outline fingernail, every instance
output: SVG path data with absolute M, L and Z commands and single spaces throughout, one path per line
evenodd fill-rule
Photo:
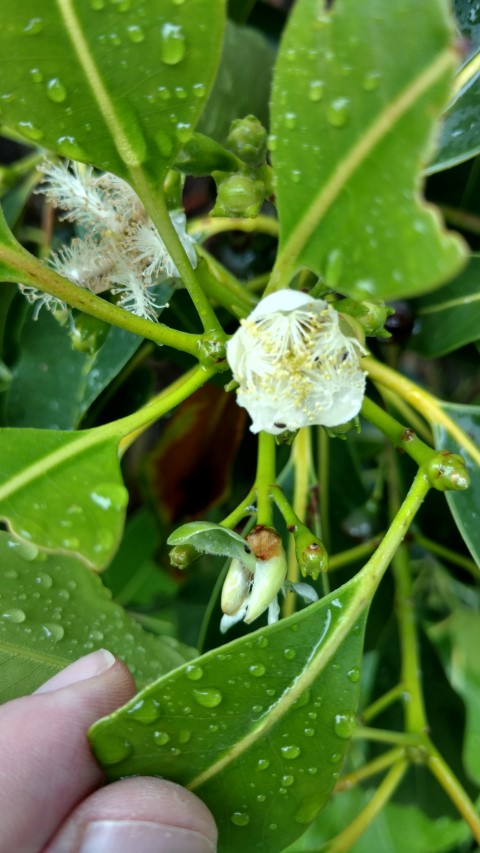
M 82 840 L 79 853 L 144 853 L 192 853 L 214 853 L 216 845 L 202 834 L 188 829 L 164 825 L 147 821 L 112 821 L 106 820 L 92 822 L 87 827 Z
M 115 662 L 115 658 L 108 650 L 100 649 L 81 658 L 64 669 L 38 688 L 34 693 L 45 693 L 54 691 L 74 684 L 101 674 L 108 670 Z

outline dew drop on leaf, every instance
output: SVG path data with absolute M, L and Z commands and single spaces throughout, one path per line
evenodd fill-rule
M 223 698 L 221 693 L 219 690 L 207 688 L 202 690 L 198 689 L 193 689 L 193 697 L 198 704 L 204 707 L 213 708 L 217 706 L 221 703 Z
M 203 670 L 200 666 L 193 664 L 186 666 L 185 673 L 186 677 L 190 680 L 195 681 L 200 680 L 203 676 Z
M 90 7 L 95 11 L 99 11 L 104 9 L 106 5 L 106 4 L 105 0 L 90 0 Z
M 325 86 L 323 81 L 319 80 L 315 80 L 310 82 L 308 92 L 308 97 L 310 101 L 314 102 L 318 102 L 323 98 Z
M 66 100 L 67 96 L 67 91 L 65 87 L 58 78 L 52 78 L 47 84 L 47 96 L 52 102 L 57 103 L 61 103 Z
M 138 701 L 128 712 L 129 717 L 141 723 L 148 724 L 156 721 L 161 715 L 161 707 L 158 701 L 149 697 L 143 699 Z
M 296 745 L 288 745 L 280 748 L 280 753 L 281 751 L 283 757 L 288 760 L 294 760 L 299 756 L 301 752 L 300 748 Z
M 118 763 L 126 759 L 132 753 L 132 746 L 128 740 L 112 735 L 104 735 L 101 740 L 96 746 L 96 755 L 100 762 L 110 765 Z
M 192 90 L 193 94 L 196 98 L 201 99 L 205 97 L 206 93 L 206 88 L 204 84 L 202 83 L 197 83 L 192 86 Z
M 266 671 L 266 667 L 262 664 L 254 664 L 249 667 L 249 672 L 252 676 L 256 677 L 260 677 L 264 675 Z
M 258 771 L 262 771 L 267 770 L 270 765 L 270 762 L 266 759 L 259 759 L 257 762 L 256 766 L 256 770 Z
M 250 816 L 245 812 L 235 811 L 231 816 L 231 821 L 234 825 L 239 826 L 246 826 L 250 821 Z
M 35 579 L 35 584 L 39 585 L 45 589 L 51 589 L 53 582 L 51 576 L 44 572 L 39 572 Z
M 350 738 L 355 728 L 356 723 L 354 715 L 348 714 L 337 714 L 335 717 L 334 729 L 337 736 L 344 739 Z
M 169 23 L 165 23 L 161 30 L 161 46 L 160 55 L 163 62 L 168 65 L 176 65 L 184 58 L 186 51 L 186 42 L 184 33 L 180 25 Z
M 347 678 L 353 683 L 357 683 L 359 681 L 360 677 L 360 668 L 356 666 L 349 670 L 347 674 Z
M 39 68 L 33 68 L 31 69 L 30 70 L 30 76 L 33 82 L 36 83 L 41 83 L 43 80 L 43 75 Z
M 379 85 L 381 77 L 381 73 L 375 70 L 366 73 L 364 77 L 362 82 L 362 86 L 365 91 L 373 91 L 377 89 Z
M 24 611 L 18 608 L 10 608 L 0 613 L 0 619 L 11 622 L 17 624 L 22 623 L 26 620 L 26 615 Z
M 153 738 L 156 744 L 162 746 L 166 744 L 170 739 L 169 735 L 163 731 L 154 731 Z
M 327 120 L 331 126 L 338 128 L 344 127 L 348 122 L 350 115 L 350 104 L 349 99 L 342 97 L 333 100 L 329 105 L 327 111 Z
M 284 657 L 288 660 L 292 660 L 294 659 L 296 655 L 296 651 L 294 649 L 290 648 L 285 648 L 283 652 Z
M 20 133 L 29 139 L 33 141 L 40 141 L 44 136 L 44 132 L 40 129 L 36 127 L 33 123 L 29 121 L 23 122 L 18 122 L 16 126 Z
M 140 43 L 144 41 L 145 37 L 145 33 L 141 26 L 133 24 L 127 27 L 127 33 L 128 37 L 132 43 Z
M 56 643 L 63 639 L 64 635 L 64 631 L 63 626 L 52 623 L 46 623 L 41 625 L 41 630 L 43 634 L 46 638 L 51 640 Z
M 42 19 L 39 17 L 32 17 L 28 22 L 24 28 L 23 32 L 27 35 L 36 35 L 40 33 L 43 29 L 44 24 Z
M 295 780 L 295 777 L 291 775 L 287 774 L 287 775 L 282 776 L 281 781 L 283 786 L 288 787 L 294 784 Z
M 285 115 L 285 126 L 288 128 L 286 129 L 293 130 L 296 126 L 297 115 L 293 112 L 287 112 Z

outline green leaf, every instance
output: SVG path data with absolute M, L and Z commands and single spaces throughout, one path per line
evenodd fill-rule
M 162 177 L 202 112 L 207 94 L 213 82 L 221 50 L 224 13 L 222 0 L 192 0 L 187 4 L 153 0 L 141 5 L 125 0 L 110 2 L 103 0 L 54 0 L 39 7 L 37 0 L 24 0 L 20 6 L 13 0 L 5 0 L 2 7 L 2 27 L 0 32 L 2 121 L 32 141 L 67 157 L 94 164 L 129 179 L 141 168 L 158 179 Z
M 480 294 L 478 285 L 480 274 L 480 256 L 476 255 L 471 258 L 469 265 L 454 281 L 431 294 L 420 299 L 416 304 L 416 315 L 418 331 L 412 341 L 413 347 L 424 356 L 431 357 L 441 356 L 480 339 Z
M 231 853 L 253 849 L 266 853 L 281 850 L 301 834 L 324 806 L 337 779 L 348 741 L 354 729 L 364 625 L 369 596 L 356 578 L 321 601 L 290 618 L 212 651 L 150 686 L 125 707 L 95 724 L 90 733 L 91 744 L 109 779 L 139 774 L 154 774 L 172 779 L 196 792 L 212 810 L 220 830 L 219 851 Z
M 471 481 L 470 487 L 464 492 L 456 492 L 450 491 L 446 493 L 446 498 L 458 528 L 466 544 L 480 568 L 480 465 L 464 447 L 450 437 L 442 426 L 434 424 L 433 429 L 436 448 L 441 449 L 453 450 L 462 454 L 465 460 Z M 472 406 L 442 403 L 442 408 L 455 423 L 480 447 L 480 406 Z
M 0 685 L 0 701 L 4 702 L 34 690 L 47 679 L 80 656 L 98 648 L 107 648 L 129 666 L 140 687 L 194 657 L 194 650 L 177 642 L 172 637 L 162 638 L 146 632 L 118 606 L 111 601 L 111 595 L 97 576 L 73 559 L 62 556 L 35 557 L 35 549 L 21 544 L 0 531 L 0 663 L 2 674 Z
M 249 570 L 254 571 L 256 562 L 245 540 L 238 534 L 231 530 L 214 523 L 198 521 L 185 524 L 174 531 L 166 541 L 170 546 L 185 545 L 190 545 L 198 551 L 215 556 L 221 556 L 239 559 Z
M 445 113 L 440 140 L 439 149 L 433 162 L 428 166 L 426 173 L 430 174 L 450 168 L 475 156 L 480 152 L 480 120 L 478 108 L 480 93 L 480 51 L 477 51 L 460 71 L 455 82 L 454 96 Z
M 419 198 L 419 171 L 431 154 L 433 122 L 446 100 L 456 58 L 452 43 L 452 28 L 446 0 L 393 0 L 388 5 L 382 0 L 337 0 L 329 11 L 320 11 L 316 0 L 298 0 L 285 32 L 276 67 L 272 105 L 272 156 L 277 178 L 277 195 L 280 225 L 280 246 L 271 286 L 285 287 L 298 269 L 308 267 L 341 292 L 357 298 L 405 296 L 425 292 L 453 276 L 463 266 L 465 251 L 460 238 L 443 230 L 436 212 Z M 398 44 L 409 46 L 399 52 Z
M 117 548 L 122 532 L 128 495 L 121 478 L 117 446 L 118 440 L 103 428 L 74 432 L 8 428 L 0 430 L 0 518 L 6 521 L 10 530 L 23 541 L 29 542 L 44 550 L 74 555 L 93 569 L 100 569 L 107 565 Z
M 13 381 L 6 399 L 6 423 L 10 426 L 23 426 L 53 429 L 72 429 L 78 426 L 82 418 L 92 403 L 117 375 L 142 343 L 142 339 L 120 328 L 110 327 L 105 342 L 94 355 L 76 351 L 72 345 L 68 327 L 60 325 L 48 311 L 41 311 L 37 320 L 33 320 L 31 311 L 22 329 L 20 355 L 13 369 Z M 171 285 L 162 287 L 161 300 L 167 302 L 173 290 Z
M 459 28 L 462 34 L 469 42 L 475 46 L 480 46 L 480 0 L 453 0 L 453 5 Z
M 268 126 L 268 110 L 274 54 L 272 47 L 261 33 L 249 27 L 236 25 L 229 20 L 225 32 L 225 42 L 217 78 L 206 107 L 198 125 L 198 130 L 225 145 L 231 122 L 252 113 L 266 126 Z

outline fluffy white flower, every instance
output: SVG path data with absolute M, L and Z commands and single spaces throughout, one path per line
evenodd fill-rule
M 302 427 L 315 424 L 333 427 L 343 424 L 358 414 L 364 395 L 366 374 L 360 368 L 359 359 L 365 352 L 359 341 L 341 332 L 338 313 L 324 301 L 293 290 L 280 290 L 261 300 L 249 317 L 241 321 L 241 326 L 227 344 L 227 358 L 235 379 L 239 384 L 237 399 L 239 405 L 247 409 L 252 419 L 251 431 L 256 433 L 261 430 L 277 435 L 285 430 L 294 431 Z
M 156 321 L 159 309 L 167 306 L 157 303 L 153 294 L 142 277 L 135 268 L 129 265 L 126 261 L 122 261 L 115 269 L 112 273 L 112 278 L 114 285 L 111 289 L 113 294 L 119 296 L 119 303 L 122 307 L 138 316 Z
M 47 162 L 40 167 L 46 178 L 39 189 L 54 206 L 66 211 L 63 218 L 78 223 L 94 232 L 107 229 L 116 232 L 121 228 L 121 218 L 118 214 L 116 209 L 107 199 L 98 181 L 93 175 L 93 168 L 76 163 L 72 164 L 70 169 L 66 163 L 57 165 Z
M 179 277 L 179 273 L 161 237 L 151 221 L 144 224 L 140 224 L 136 229 L 131 239 L 130 247 L 137 260 L 146 264 L 143 274 L 146 278 L 154 280 L 163 275 L 169 278 Z M 193 268 L 196 268 L 197 258 L 193 241 L 186 231 L 186 217 L 182 211 L 174 211 L 169 214 L 171 220 Z

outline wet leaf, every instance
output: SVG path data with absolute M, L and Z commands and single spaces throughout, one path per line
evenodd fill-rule
M 444 231 L 434 210 L 419 198 L 419 171 L 432 154 L 431 145 L 434 118 L 445 104 L 456 60 L 447 0 L 394 0 L 387 5 L 381 0 L 337 0 L 327 12 L 314 0 L 298 0 L 287 25 L 276 67 L 272 104 L 272 157 L 277 179 L 277 196 L 280 224 L 280 248 L 273 274 L 273 286 L 285 286 L 299 268 L 309 267 L 335 289 L 357 298 L 379 297 L 386 298 L 425 292 L 453 276 L 464 264 L 465 252 L 461 239 Z M 398 51 L 398 44 L 408 45 L 408 50 Z
M 245 412 L 236 405 L 235 398 L 216 386 L 207 385 L 195 393 L 178 409 L 169 422 L 157 446 L 148 457 L 146 463 L 146 475 L 149 491 L 162 516 L 168 523 L 186 516 L 201 516 L 209 508 L 225 500 L 229 491 L 232 466 L 244 428 L 246 419 Z
M 238 534 L 215 523 L 198 521 L 184 524 L 172 533 L 167 541 L 170 546 L 188 545 L 200 552 L 209 554 L 213 556 L 221 556 L 239 559 L 252 573 L 255 569 L 255 560 L 245 540 Z
M 416 316 L 418 331 L 412 341 L 413 348 L 426 357 L 439 357 L 480 339 L 480 294 L 479 290 L 480 266 L 480 256 L 473 255 L 467 268 L 455 280 L 432 294 L 422 298 L 416 304 Z
M 445 112 L 438 151 L 433 161 L 426 170 L 427 174 L 435 173 L 454 166 L 476 156 L 480 151 L 480 120 L 478 110 L 478 106 L 480 94 L 480 73 L 479 69 L 480 51 L 477 50 L 465 65 L 460 69 L 455 84 L 453 97 Z
M 0 518 L 6 522 L 10 530 L 23 541 L 34 544 L 39 548 L 74 555 L 94 569 L 106 567 L 117 548 L 123 527 L 128 494 L 123 484 L 119 464 L 116 438 L 109 437 L 104 428 L 75 432 L 7 428 L 0 430 Z
M 212 651 L 147 688 L 126 706 L 94 725 L 90 732 L 91 744 L 109 779 L 144 773 L 169 777 L 196 792 L 212 810 L 220 830 L 219 851 L 279 851 L 301 834 L 324 806 L 337 779 L 355 722 L 364 626 L 369 596 L 356 578 L 331 595 L 290 618 Z
M 12 0 L 5 0 L 2 9 L 2 27 L 0 32 L 2 121 L 30 140 L 65 157 L 91 163 L 141 184 L 141 173 L 161 178 L 200 116 L 215 75 L 220 55 L 223 30 L 223 4 L 218 0 L 195 0 L 185 5 L 152 0 L 140 7 L 137 3 L 72 0 L 60 0 L 39 6 L 37 0 L 24 0 L 20 6 Z
M 446 493 L 446 498 L 458 528 L 466 544 L 480 568 L 480 466 L 465 449 L 449 436 L 443 427 L 433 423 L 433 429 L 436 448 L 441 449 L 453 450 L 461 453 L 465 460 L 471 481 L 469 488 L 464 492 L 456 492 L 450 491 Z M 442 407 L 446 412 L 476 444 L 480 449 L 480 406 L 442 403 Z
M 98 648 L 107 648 L 129 666 L 140 687 L 195 656 L 194 650 L 177 642 L 171 637 L 158 637 L 145 631 L 118 606 L 112 602 L 111 595 L 99 579 L 74 559 L 57 555 L 41 558 L 36 549 L 19 543 L 0 531 L 0 662 L 2 677 L 0 684 L 0 703 L 31 692 L 61 669 L 82 655 Z

